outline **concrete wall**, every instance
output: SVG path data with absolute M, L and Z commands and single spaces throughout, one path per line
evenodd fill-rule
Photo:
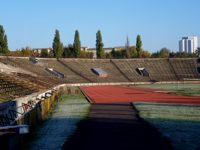
M 1 111 L 1 115 L 5 115 L 6 117 L 10 118 L 9 113 L 7 113 L 11 110 L 15 110 L 16 112 L 16 118 L 9 123 L 12 125 L 22 125 L 24 124 L 29 125 L 29 130 L 30 132 L 41 123 L 48 118 L 54 108 L 55 108 L 56 104 L 61 96 L 62 96 L 66 89 L 67 88 L 62 85 L 60 85 L 51 90 L 46 91 L 42 93 L 35 93 L 28 96 L 19 98 L 14 100 L 10 102 L 5 105 L 0 106 Z M 22 145 L 26 140 L 28 135 L 21 135 L 17 133 L 8 133 L 4 135 L 0 135 L 0 144 L 2 149 L 9 149 L 14 150 L 20 148 Z

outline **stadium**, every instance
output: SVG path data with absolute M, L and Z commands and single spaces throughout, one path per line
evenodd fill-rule
M 48 58 L 10 57 L 0 56 L 0 91 L 0 123 L 1 129 L 0 144 L 7 149 L 14 149 L 24 146 L 27 141 L 31 141 L 32 134 L 39 130 L 40 124 L 54 120 L 53 124 L 60 121 L 64 126 L 58 125 L 53 129 L 49 128 L 48 132 L 58 132 L 55 136 L 59 139 L 58 135 L 62 135 L 62 140 L 57 140 L 58 145 L 62 145 L 62 149 L 165 149 L 200 149 L 200 143 L 198 139 L 200 135 L 199 127 L 200 117 L 200 61 L 196 58 L 173 58 L 121 59 L 80 59 L 60 58 L 62 59 Z M 42 141 L 42 137 L 37 139 L 42 143 L 32 142 L 31 149 L 46 148 Z M 52 149 L 57 149 L 56 144 L 45 139 Z M 51 138 L 55 138 L 53 133 Z M 64 118 L 68 115 L 68 119 Z

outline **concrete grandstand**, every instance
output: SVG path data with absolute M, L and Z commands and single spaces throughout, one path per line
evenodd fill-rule
M 158 83 L 156 84 L 169 83 L 182 83 L 180 82 L 189 83 L 200 83 L 200 74 L 198 71 L 200 64 L 196 58 L 189 58 L 153 59 L 59 59 L 59 60 L 52 58 L 38 58 L 38 62 L 34 63 L 26 57 L 22 58 L 14 57 L 0 57 L 0 98 L 0 126 L 9 126 L 26 123 L 31 125 L 31 127 L 36 125 L 37 121 L 29 119 L 28 121 L 25 119 L 28 112 L 31 111 L 36 107 L 35 112 L 40 111 L 40 118 L 37 120 L 43 120 L 47 117 L 46 114 L 50 112 L 52 105 L 53 107 L 64 90 L 68 90 L 68 87 L 79 86 L 102 85 L 124 85 L 147 84 Z M 101 78 L 91 70 L 93 68 L 100 68 L 107 73 L 107 78 Z M 137 72 L 137 68 L 145 68 L 146 72 L 148 72 L 148 76 L 143 76 Z M 62 75 L 62 77 L 58 76 L 46 69 L 51 67 L 51 70 L 56 70 L 56 74 Z M 35 106 L 39 105 L 43 108 L 41 110 Z
M 8 76 L 13 76 L 35 82 L 34 80 L 40 81 L 44 84 L 57 85 L 64 83 L 103 83 L 138 82 L 148 82 L 155 81 L 159 82 L 170 81 L 196 80 L 200 79 L 200 75 L 197 69 L 199 64 L 195 58 L 191 58 L 163 59 L 111 59 L 102 59 L 98 60 L 94 59 L 61 59 L 58 61 L 55 59 L 45 59 L 43 58 L 39 59 L 38 63 L 33 63 L 27 58 L 11 58 L 1 57 L 0 62 L 8 67 L 17 68 Z M 100 78 L 91 71 L 94 67 L 103 69 L 107 72 L 108 76 L 107 78 Z M 51 68 L 56 70 L 63 74 L 65 78 L 58 78 L 53 75 L 46 70 L 46 68 Z M 138 67 L 147 69 L 149 73 L 150 78 L 143 76 L 139 75 L 136 70 Z M 7 75 L 6 71 L 1 70 L 5 76 Z

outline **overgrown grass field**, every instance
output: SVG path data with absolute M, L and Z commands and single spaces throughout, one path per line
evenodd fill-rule
M 158 84 L 142 85 L 137 86 L 140 87 L 149 88 L 158 89 L 169 90 L 172 91 L 168 93 L 171 94 L 181 95 L 192 96 L 200 96 L 200 84 L 182 84 L 176 83 L 178 84 Z
M 82 93 L 78 94 L 64 94 L 59 100 L 55 109 L 55 110 L 52 111 L 52 115 L 50 115 L 48 120 L 47 120 L 32 133 L 32 136 L 30 140 L 24 147 L 24 149 L 28 149 L 32 150 L 39 149 L 61 149 L 62 146 L 66 140 L 70 138 L 71 135 L 75 132 L 77 128 L 77 124 L 81 121 L 85 119 L 88 115 L 90 107 L 89 103 L 82 94 Z
M 162 134 L 170 140 L 175 149 L 180 150 L 193 150 L 200 149 L 200 139 L 199 141 L 200 133 L 200 106 L 190 105 L 173 105 L 165 104 L 145 103 L 134 103 L 134 104 L 136 108 L 139 112 L 140 117 L 142 118 L 158 129 Z

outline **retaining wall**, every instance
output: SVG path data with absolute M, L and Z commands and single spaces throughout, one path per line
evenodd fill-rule
M 10 125 L 22 125 L 24 124 L 29 125 L 29 130 L 31 133 L 33 129 L 38 125 L 48 118 L 50 113 L 56 105 L 56 104 L 61 96 L 66 90 L 66 86 L 60 85 L 51 90 L 46 91 L 42 93 L 35 93 L 28 96 L 19 98 L 12 101 L 6 104 L 2 105 L 2 110 L 0 106 L 0 115 L 5 115 L 4 119 L 5 117 L 10 118 L 13 114 L 8 113 L 12 110 L 17 113 L 12 117 L 17 117 L 10 120 Z M 0 135 L 0 144 L 2 149 L 6 149 L 13 150 L 19 149 L 26 140 L 28 136 L 29 135 L 21 135 L 17 133 L 15 133 L 9 132 L 4 135 Z

